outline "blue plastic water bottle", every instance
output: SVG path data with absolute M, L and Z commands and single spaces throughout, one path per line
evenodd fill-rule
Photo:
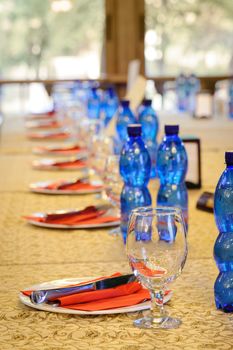
M 229 117 L 233 119 L 233 79 L 231 82 L 230 80 L 229 91 Z
M 179 207 L 182 211 L 184 219 L 186 224 L 186 229 L 188 226 L 188 195 L 187 188 L 185 182 L 185 176 L 187 171 L 188 163 L 187 154 L 184 146 L 181 140 L 178 135 L 179 131 L 179 125 L 165 125 L 165 136 L 162 142 L 158 147 L 157 160 L 157 170 L 160 181 L 160 186 L 157 197 L 157 204 L 160 206 L 168 206 Z
M 186 93 L 188 101 L 187 102 L 187 111 L 188 111 L 192 114 L 194 114 L 196 109 L 196 98 L 197 94 L 200 90 L 200 81 L 196 76 L 195 74 L 191 74 L 187 79 L 187 91 Z
M 187 105 L 188 101 L 187 92 L 187 80 L 185 75 L 181 73 L 177 78 L 176 81 L 176 87 L 177 103 L 177 107 L 180 112 L 184 112 L 187 111 Z
M 127 234 L 127 227 L 130 213 L 134 208 L 152 205 L 151 204 L 151 196 L 147 186 L 150 178 L 151 162 L 149 154 L 141 137 L 142 128 L 140 124 L 132 124 L 127 127 L 128 135 L 128 139 L 122 149 L 120 159 L 120 174 L 124 181 L 124 185 L 121 194 L 121 229 L 124 242 L 125 242 Z
M 101 103 L 100 99 L 98 95 L 98 91 L 96 87 L 92 87 L 90 91 L 90 96 L 89 94 L 87 109 L 88 117 L 91 119 L 99 119 L 100 117 L 101 107 Z
M 105 126 L 107 126 L 116 112 L 118 108 L 118 98 L 115 91 L 113 87 L 110 87 L 106 90 L 105 95 L 105 96 L 103 104 L 103 109 L 105 117 L 104 118 L 104 122 Z
M 150 177 L 153 178 L 156 176 L 156 170 L 157 150 L 158 146 L 156 138 L 157 138 L 159 127 L 158 117 L 157 116 L 154 109 L 152 107 L 152 101 L 148 99 L 147 99 L 143 101 L 143 105 L 144 107 L 139 114 L 139 123 L 141 123 L 142 127 L 142 137 L 145 144 L 146 145 L 151 158 L 151 172 Z
M 215 282 L 214 288 L 216 308 L 223 310 L 225 312 L 233 312 L 233 152 L 226 152 L 225 155 L 226 167 L 219 180 L 215 191 L 214 204 L 214 209 L 215 219 L 219 232 L 214 248 L 214 257 L 219 270 L 219 274 Z
M 130 104 L 129 100 L 122 100 L 121 99 L 120 104 L 118 111 L 118 115 L 116 125 L 116 129 L 118 136 L 118 141 L 117 139 L 119 152 L 116 153 L 120 153 L 121 149 L 123 145 L 127 140 L 128 138 L 127 127 L 129 124 L 133 124 L 136 123 L 136 119 L 130 108 L 129 104 Z

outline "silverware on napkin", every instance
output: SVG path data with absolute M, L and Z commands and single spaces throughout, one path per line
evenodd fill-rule
M 64 187 L 68 187 L 67 186 L 76 184 L 81 183 L 88 183 L 88 177 L 81 177 L 83 178 L 76 179 L 72 181 L 65 181 L 60 184 L 57 188 L 58 189 L 63 189 Z
M 61 297 L 79 293 L 92 291 L 101 290 L 105 289 L 112 288 L 125 284 L 135 281 L 136 277 L 132 274 L 127 274 L 129 275 L 124 275 L 120 276 L 107 278 L 93 282 L 85 283 L 80 283 L 79 285 L 75 286 L 64 287 L 52 289 L 38 290 L 31 292 L 30 299 L 33 304 L 39 304 L 43 303 L 48 302 L 52 299 L 55 299 Z
M 102 204 L 104 205 L 89 206 L 85 208 L 81 209 L 60 210 L 59 210 L 55 212 L 50 212 L 44 215 L 45 218 L 50 220 L 60 218 L 72 216 L 79 214 L 84 213 L 89 210 L 98 211 L 106 211 L 113 207 L 111 206 L 113 205 L 106 204 Z

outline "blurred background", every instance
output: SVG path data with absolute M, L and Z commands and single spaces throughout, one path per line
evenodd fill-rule
M 2 103 L 3 108 L 17 109 L 24 98 L 28 88 L 23 80 L 92 79 L 104 79 L 117 85 L 119 95 L 124 96 L 129 62 L 136 59 L 140 60 L 140 72 L 153 81 L 159 93 L 164 94 L 164 83 L 175 80 L 180 73 L 188 74 L 195 73 L 201 80 L 202 89 L 209 89 L 213 93 L 217 81 L 228 78 L 233 72 L 233 0 L 83 0 L 0 0 L 0 48 L 1 52 L 0 71 Z M 7 104 L 9 94 L 15 96 L 15 105 Z M 52 82 L 44 82 L 48 89 Z M 12 80 L 19 80 L 14 85 Z

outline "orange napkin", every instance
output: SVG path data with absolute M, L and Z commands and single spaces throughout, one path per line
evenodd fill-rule
M 25 219 L 34 221 L 39 222 L 53 224 L 73 225 L 80 224 L 80 225 L 105 223 L 109 222 L 113 222 L 119 220 L 119 218 L 118 217 L 110 216 L 105 216 L 107 217 L 102 216 L 106 213 L 106 210 L 99 210 L 93 206 L 90 206 L 78 212 L 73 212 L 61 214 L 50 214 L 46 216 L 42 217 L 30 216 L 24 216 Z
M 60 132 L 58 133 L 45 133 L 47 134 L 39 133 L 29 133 L 28 136 L 31 139 L 66 139 L 70 137 L 70 134 L 65 132 Z
M 50 119 L 48 123 L 41 123 L 41 124 L 38 122 L 39 123 L 34 126 L 31 128 L 38 129 L 52 129 L 61 128 L 62 125 L 55 120 L 51 120 L 50 122 Z
M 80 180 L 78 180 L 75 182 L 65 182 L 65 180 L 62 180 L 55 182 L 48 185 L 44 187 L 40 187 L 43 188 L 54 190 L 93 190 L 98 189 L 103 187 L 100 185 L 93 185 L 87 182 L 84 182 Z
M 56 112 L 53 110 L 45 113 L 35 113 L 30 115 L 29 117 L 31 117 L 33 119 L 43 119 L 52 118 L 56 116 Z
M 167 270 L 161 268 L 156 270 L 152 269 L 151 269 L 144 264 L 146 263 L 140 262 L 133 262 L 132 259 L 130 265 L 131 263 L 132 268 L 139 271 L 142 275 L 150 277 L 155 277 L 159 278 L 166 274 L 167 272 Z
M 130 306 L 136 305 L 146 300 L 150 300 L 150 296 L 148 290 L 142 289 L 142 288 L 139 290 L 130 294 L 131 293 L 130 288 L 132 288 L 129 283 L 124 289 L 125 289 L 125 293 L 127 292 L 126 296 L 125 294 L 121 295 L 119 292 L 119 296 L 112 297 L 108 297 L 104 296 L 101 300 L 87 302 L 82 304 L 67 305 L 61 306 L 69 309 L 73 309 L 85 311 L 95 311 L 111 309 Z M 121 285 L 120 287 L 115 287 L 120 289 Z
M 55 166 L 61 168 L 71 168 L 75 167 L 80 168 L 86 167 L 86 163 L 80 159 L 75 159 L 77 160 L 65 161 L 61 161 L 55 162 L 52 164 L 50 165 Z
M 75 145 L 73 146 L 61 148 L 54 148 L 51 150 L 49 151 L 54 152 L 63 152 L 76 151 L 80 151 L 81 149 L 81 147 L 77 145 Z

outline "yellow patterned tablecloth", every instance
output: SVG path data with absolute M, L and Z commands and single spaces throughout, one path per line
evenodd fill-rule
M 120 349 L 124 350 L 183 349 L 189 350 L 214 349 L 233 349 L 233 315 L 217 311 L 214 304 L 213 285 L 218 272 L 212 256 L 213 246 L 218 233 L 214 221 L 213 215 L 199 211 L 195 208 L 197 200 L 203 190 L 213 191 L 220 174 L 224 168 L 224 150 L 233 143 L 232 133 L 233 123 L 225 121 L 223 126 L 219 121 L 209 121 L 209 130 L 206 121 L 184 122 L 184 130 L 201 137 L 203 146 L 202 162 L 203 172 L 203 189 L 189 191 L 189 256 L 182 275 L 173 286 L 174 294 L 168 306 L 169 312 L 182 318 L 183 322 L 181 328 L 174 330 L 140 330 L 133 327 L 132 322 L 137 314 L 127 314 L 96 316 L 79 316 L 49 313 L 28 308 L 18 301 L 18 291 L 33 284 L 61 278 L 110 274 L 117 271 L 130 272 L 124 250 L 124 246 L 120 238 L 110 236 L 107 229 L 89 231 L 83 230 L 62 231 L 38 228 L 25 223 L 21 216 L 36 211 L 75 207 L 97 202 L 96 195 L 74 196 L 48 196 L 30 193 L 28 189 L 28 182 L 61 178 L 60 172 L 35 171 L 30 167 L 33 157 L 30 152 L 33 142 L 27 141 L 24 134 L 23 119 L 10 117 L 5 120 L 1 134 L 0 163 L 0 187 L 1 203 L 0 226 L 0 274 L 1 278 L 0 289 L 0 350 L 17 349 L 24 350 L 41 349 L 45 350 L 104 349 Z M 150 188 L 155 201 L 158 184 L 152 181 Z M 74 177 L 73 171 L 61 174 L 66 178 Z M 218 141 L 214 143 L 215 135 Z

